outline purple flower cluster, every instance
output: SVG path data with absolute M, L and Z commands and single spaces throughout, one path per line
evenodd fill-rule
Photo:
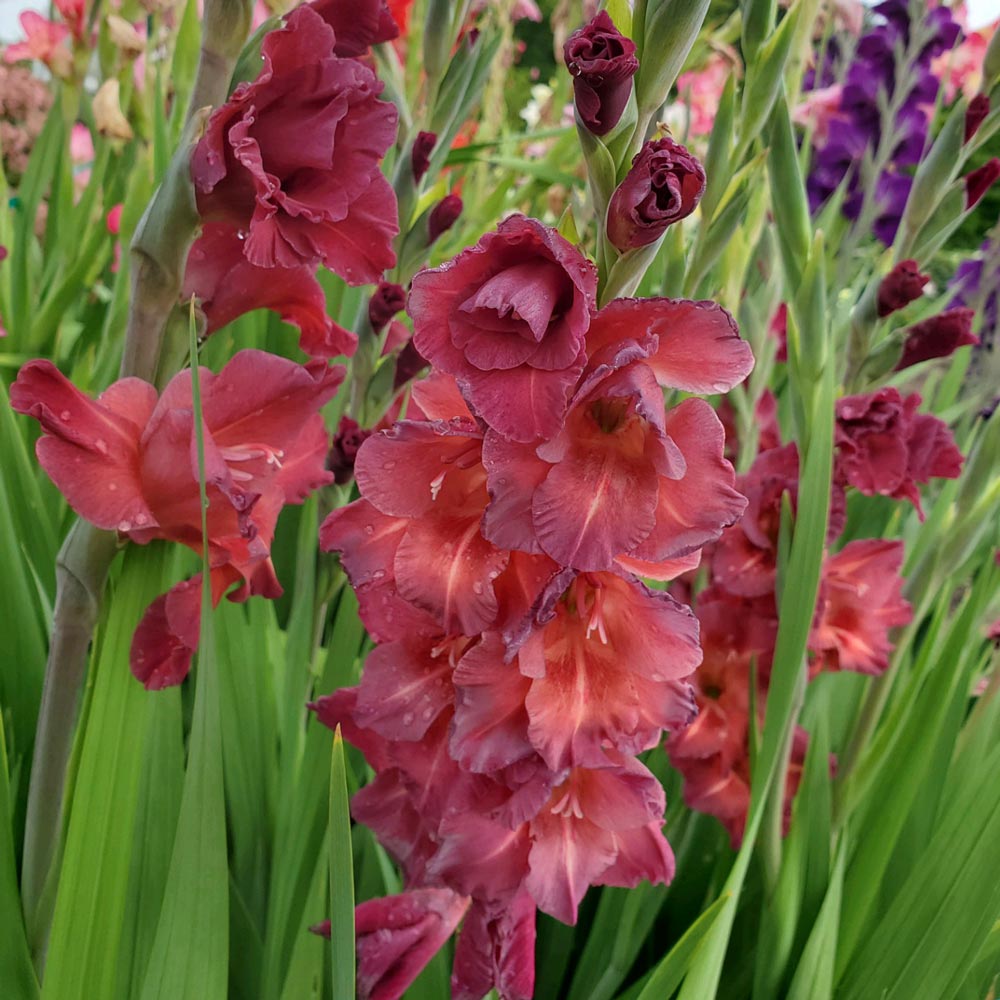
M 875 194 L 878 210 L 873 226 L 875 236 L 887 245 L 893 242 L 912 183 L 908 169 L 918 163 L 926 145 L 929 122 L 925 108 L 934 103 L 940 82 L 931 70 L 931 60 L 954 45 L 961 31 L 947 7 L 933 8 L 919 23 L 914 20 L 907 0 L 885 0 L 873 9 L 879 20 L 859 41 L 844 78 L 839 116 L 831 122 L 826 143 L 817 151 L 807 185 L 811 209 L 815 212 L 849 176 L 843 211 L 847 218 L 857 221 L 862 211 L 866 189 L 858 170 L 866 155 L 872 156 L 882 147 L 882 158 L 889 154 L 876 182 Z M 885 105 L 894 109 L 891 135 L 883 137 Z M 905 94 L 897 94 L 897 88 L 905 88 Z M 887 151 L 884 142 L 892 143 Z
M 980 332 L 980 345 L 983 350 L 992 351 L 996 342 L 997 330 L 1000 323 L 1000 244 L 995 238 L 989 238 L 981 246 L 978 254 L 963 261 L 959 266 L 950 284 L 955 293 L 948 305 L 949 309 L 960 307 L 981 308 L 982 321 Z

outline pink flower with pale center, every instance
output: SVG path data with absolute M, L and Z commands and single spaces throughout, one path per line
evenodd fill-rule
M 69 48 L 64 43 L 70 35 L 70 30 L 65 24 L 49 21 L 34 11 L 28 10 L 20 13 L 19 20 L 26 37 L 25 41 L 7 46 L 4 52 L 4 60 L 9 64 L 25 60 L 37 60 L 45 64 L 55 76 L 66 77 L 70 74 L 72 66 L 72 55 Z

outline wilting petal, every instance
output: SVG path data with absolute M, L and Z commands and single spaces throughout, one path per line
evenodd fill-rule
M 530 1000 L 534 992 L 535 955 L 535 905 L 530 895 L 523 892 L 516 895 L 509 903 L 493 904 L 479 900 L 474 901 L 467 913 L 457 942 L 451 984 L 453 1000 L 479 1000 L 494 987 L 505 1000 Z
M 149 690 L 157 690 L 181 683 L 187 675 L 199 641 L 202 586 L 202 575 L 198 574 L 190 579 L 177 584 L 158 598 L 148 607 L 134 633 L 130 651 L 130 665 L 132 673 Z
M 357 970 L 357 987 L 359 1000 L 398 1000 L 453 933 L 469 906 L 469 899 L 446 889 L 417 889 L 395 896 L 372 899 L 357 905 L 355 912 L 355 928 L 358 965 Z
M 618 299 L 601 309 L 594 318 L 587 336 L 588 351 L 593 355 L 603 347 L 630 340 L 640 340 L 651 334 L 658 337 L 658 348 L 645 362 L 654 372 L 660 385 L 693 393 L 708 394 L 727 392 L 744 380 L 753 368 L 754 360 L 749 344 L 740 338 L 738 328 L 732 316 L 715 302 L 649 298 L 645 299 Z

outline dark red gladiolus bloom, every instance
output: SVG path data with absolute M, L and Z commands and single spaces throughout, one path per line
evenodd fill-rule
M 428 366 L 427 360 L 420 355 L 413 343 L 412 339 L 409 339 L 400 351 L 396 359 L 396 367 L 393 382 L 393 391 L 397 390 L 413 379 Z
M 589 23 L 572 34 L 564 44 L 564 56 L 567 67 L 574 80 L 574 94 L 576 110 L 581 121 L 590 132 L 596 135 L 605 135 L 619 123 L 632 91 L 632 79 L 639 67 L 635 43 L 618 31 L 607 11 L 601 10 Z
M 658 140 L 647 142 L 634 158 L 630 170 L 611 198 L 607 219 L 607 234 L 613 245 L 621 252 L 645 246 L 656 241 L 668 227 L 691 214 L 697 206 L 704 192 L 706 180 L 702 165 L 686 148 L 668 136 Z
M 507 1000 L 531 1000 L 534 993 L 535 963 L 534 957 L 536 905 L 528 892 L 520 892 L 510 902 L 494 903 L 477 900 L 473 902 L 465 918 L 456 946 L 451 984 L 453 1000 L 479 1000 L 494 988 Z
M 431 211 L 428 220 L 428 246 L 432 245 L 442 234 L 450 229 L 460 217 L 463 207 L 462 199 L 457 194 L 449 194 L 440 200 Z
M 979 344 L 979 338 L 972 333 L 972 324 L 976 313 L 972 308 L 955 307 L 917 323 L 908 329 L 902 356 L 896 367 L 897 371 L 933 358 L 947 357 L 960 347 Z
M 419 131 L 413 143 L 411 157 L 411 166 L 414 179 L 418 184 L 429 168 L 430 158 L 437 141 L 437 133 L 426 131 Z
M 982 166 L 972 171 L 965 176 L 966 194 L 966 210 L 971 209 L 984 196 L 986 192 L 1000 176 L 1000 158 L 994 157 Z
M 399 29 L 385 0 L 312 0 L 308 5 L 334 30 L 336 42 L 333 52 L 337 57 L 356 57 L 364 55 L 372 45 L 392 40 L 399 36 Z
M 406 291 L 400 284 L 380 280 L 377 288 L 369 300 L 368 313 L 369 319 L 373 332 L 380 333 L 384 328 L 406 305 Z
M 49 361 L 26 363 L 11 389 L 11 407 L 38 419 L 45 432 L 35 447 L 39 462 L 79 515 L 102 529 L 115 530 L 142 545 L 156 538 L 177 541 L 201 553 L 202 543 L 198 471 L 194 439 L 190 369 L 175 375 L 158 399 L 154 387 L 136 378 L 120 379 L 94 400 L 79 392 Z M 247 350 L 237 353 L 218 375 L 200 370 L 208 493 L 209 551 L 213 600 L 217 602 L 235 584 L 240 584 L 229 600 L 244 601 L 253 593 L 275 598 L 282 593 L 270 560 L 269 547 L 282 506 L 302 502 L 312 490 L 332 480 L 324 465 L 328 444 L 319 408 L 335 394 L 345 372 L 316 361 L 304 367 L 264 352 Z M 137 633 L 144 640 L 132 650 L 132 670 L 150 689 L 178 683 L 186 674 L 197 635 L 199 587 L 189 580 L 152 604 Z
M 243 254 L 243 243 L 235 227 L 222 223 L 207 223 L 202 230 L 202 234 L 192 247 L 186 265 L 182 295 L 184 299 L 196 297 L 207 321 L 206 333 L 211 334 L 246 313 L 258 308 L 267 308 L 279 314 L 283 320 L 299 328 L 301 350 L 315 357 L 352 356 L 358 343 L 356 335 L 333 322 L 327 314 L 325 294 L 316 278 L 314 266 L 260 268 L 250 263 Z
M 269 33 L 263 43 L 264 68 L 254 82 L 237 87 L 227 103 L 213 114 L 193 154 L 191 168 L 200 213 L 208 221 L 227 222 L 245 234 L 244 253 L 249 262 L 260 267 L 297 267 L 321 262 L 352 284 L 373 283 L 396 261 L 391 242 L 399 230 L 395 196 L 378 163 L 396 136 L 397 113 L 392 104 L 378 100 L 383 84 L 357 59 L 343 59 L 333 55 L 334 31 L 307 5 L 292 10 L 284 27 Z
M 413 280 L 408 309 L 414 321 L 414 344 L 433 366 L 456 377 L 473 411 L 504 437 L 524 442 L 551 436 L 561 425 L 569 396 L 585 364 L 584 340 L 595 304 L 597 278 L 594 266 L 556 231 L 532 219 L 516 215 L 501 222 L 496 232 L 486 234 L 478 243 L 438 269 L 421 271 Z
M 975 135 L 982 123 L 988 115 L 990 110 L 990 100 L 986 94 L 978 93 L 970 102 L 966 110 L 965 123 L 964 142 L 968 143 L 971 138 Z
M 881 495 L 910 500 L 923 518 L 918 486 L 934 478 L 956 478 L 960 475 L 963 459 L 947 426 L 934 416 L 917 412 L 922 397 L 915 393 L 903 398 L 895 387 L 887 387 L 874 393 L 841 398 L 836 405 L 836 447 L 835 480 L 855 488 L 867 495 Z
M 884 317 L 904 307 L 921 296 L 925 285 L 929 282 L 930 276 L 919 271 L 916 260 L 908 259 L 900 262 L 881 280 L 877 295 L 877 313 L 879 317 Z
M 852 670 L 870 674 L 880 674 L 887 669 L 892 648 L 887 635 L 892 628 L 908 624 L 912 617 L 911 605 L 902 597 L 903 581 L 900 574 L 903 558 L 903 542 L 878 539 L 865 539 L 849 542 L 838 554 L 827 557 L 824 566 L 816 619 L 809 642 L 809 648 L 819 652 L 821 667 L 830 670 Z

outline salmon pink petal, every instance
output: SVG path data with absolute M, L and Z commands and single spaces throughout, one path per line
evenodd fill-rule
M 394 560 L 400 543 L 409 524 L 408 519 L 384 515 L 367 500 L 360 499 L 334 511 L 324 520 L 319 532 L 320 546 L 323 551 L 338 551 L 341 555 L 341 561 L 354 588 L 362 593 L 366 588 L 392 578 Z
M 157 690 L 181 683 L 187 675 L 199 641 L 202 586 L 202 575 L 181 582 L 159 597 L 148 607 L 134 633 L 130 651 L 130 665 L 133 675 L 149 690 Z
M 710 394 L 727 392 L 744 380 L 753 368 L 754 360 L 750 346 L 740 338 L 737 326 L 732 316 L 715 302 L 649 298 L 645 299 L 618 299 L 601 309 L 593 319 L 587 337 L 588 352 L 592 355 L 605 346 L 629 340 L 638 340 L 651 334 L 658 338 L 658 346 L 646 362 L 652 368 L 660 385 L 693 393 Z
M 454 377 L 439 371 L 432 371 L 428 376 L 415 383 L 411 391 L 410 409 L 406 412 L 415 418 L 430 421 L 463 418 L 473 421 L 474 417 L 469 409 Z
M 363 497 L 384 514 L 401 517 L 418 518 L 433 508 L 448 477 L 479 464 L 482 435 L 472 421 L 453 420 L 428 422 L 400 421 L 390 430 L 371 436 L 359 449 L 355 463 L 355 477 Z
M 661 829 L 662 824 L 657 820 L 645 826 L 616 833 L 617 859 L 597 880 L 595 884 L 634 888 L 643 880 L 656 884 L 668 884 L 672 881 L 675 870 L 674 855 Z
M 135 525 L 152 527 L 157 523 L 144 497 L 139 472 L 139 441 L 143 427 L 155 405 L 156 393 L 152 386 L 137 379 L 126 379 L 112 385 L 96 402 L 78 391 L 50 361 L 38 360 L 25 364 L 10 389 L 10 404 L 15 411 L 37 418 L 45 433 L 35 445 L 39 462 L 76 512 L 99 528 L 127 531 Z
M 394 567 L 397 588 L 403 598 L 435 616 L 446 634 L 476 635 L 489 628 L 496 620 L 499 609 L 493 583 L 508 563 L 508 554 L 496 548 L 480 534 L 479 517 L 462 521 L 450 516 L 428 516 L 410 522 L 396 552 Z
M 440 845 L 428 868 L 429 873 L 464 894 L 479 898 L 503 898 L 519 889 L 528 871 L 528 858 L 531 847 L 526 824 L 512 830 L 496 822 L 470 812 L 446 814 L 439 828 Z
M 373 729 L 390 740 L 417 741 L 423 737 L 432 723 L 452 702 L 451 676 L 453 668 L 448 652 L 448 645 L 439 639 L 390 642 L 377 646 L 366 659 L 353 716 L 358 725 Z
M 541 547 L 536 537 L 532 514 L 532 498 L 545 479 L 551 468 L 550 464 L 537 457 L 534 447 L 510 441 L 491 429 L 484 439 L 482 458 L 486 471 L 490 502 L 484 514 L 483 534 L 498 547 L 530 553 L 541 553 Z
M 531 1000 L 534 993 L 535 965 L 535 905 L 529 893 L 520 892 L 508 903 L 496 904 L 476 899 L 468 910 L 456 946 L 451 985 L 453 1000 L 478 1000 L 495 988 L 505 1000 Z
M 666 559 L 656 562 L 648 562 L 628 556 L 618 556 L 615 561 L 618 567 L 637 576 L 658 581 L 671 581 L 682 575 L 698 568 L 701 560 L 701 550 L 696 550 L 688 554 L 672 559 Z
M 636 759 L 616 754 L 620 767 L 590 770 L 578 769 L 572 773 L 571 783 L 580 809 L 589 821 L 608 831 L 618 832 L 639 828 L 654 820 L 662 820 L 665 804 L 663 786 L 648 769 Z
M 321 415 L 315 412 L 303 422 L 301 432 L 290 450 L 280 460 L 282 464 L 275 479 L 284 494 L 285 503 L 302 504 L 314 491 L 332 481 L 332 474 L 324 467 L 330 448 L 330 439 Z
M 616 859 L 615 835 L 600 828 L 585 818 L 579 819 L 571 815 L 545 811 L 531 822 L 532 844 L 529 856 L 530 871 L 525 881 L 525 887 L 541 910 L 566 924 L 575 925 L 579 905 L 588 888 L 610 868 Z
M 475 772 L 494 772 L 534 753 L 528 739 L 528 718 L 525 708 L 525 699 L 532 682 L 520 673 L 514 664 L 505 662 L 506 647 L 496 633 L 487 633 L 478 644 L 464 655 L 454 672 L 456 706 L 454 727 L 451 737 L 451 751 L 463 769 Z
M 734 488 L 735 476 L 731 464 L 723 457 L 724 429 L 713 409 L 703 400 L 688 399 L 667 414 L 666 432 L 679 447 L 687 463 L 687 470 L 680 480 L 661 479 L 655 514 L 655 527 L 644 542 L 628 554 L 644 561 L 653 562 L 686 554 L 719 537 L 723 529 L 737 520 L 746 508 L 746 498 Z

